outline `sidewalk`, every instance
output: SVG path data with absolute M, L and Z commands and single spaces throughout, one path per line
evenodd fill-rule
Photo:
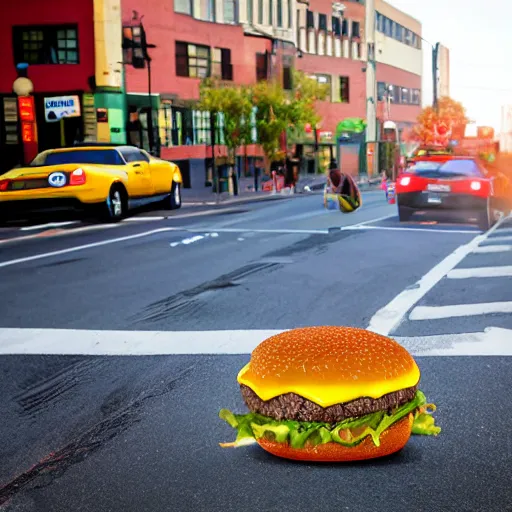
M 293 195 L 288 187 L 276 193 L 259 191 L 247 190 L 246 184 L 250 182 L 252 184 L 252 180 L 241 180 L 241 192 L 236 196 L 230 196 L 229 193 L 225 192 L 218 195 L 212 192 L 212 188 L 196 189 L 182 189 L 182 198 L 183 206 L 206 206 L 225 205 L 243 203 L 289 199 L 323 192 L 326 181 L 325 176 L 299 177 L 296 187 L 296 191 Z M 358 185 L 362 191 L 375 190 L 380 187 L 380 178 L 377 182 L 359 181 Z

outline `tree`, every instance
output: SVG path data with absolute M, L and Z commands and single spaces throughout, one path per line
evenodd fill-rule
M 459 139 L 463 137 L 465 127 L 470 121 L 467 116 L 464 106 L 460 103 L 448 97 L 441 97 L 438 101 L 438 107 L 437 111 L 431 106 L 425 107 L 417 118 L 417 123 L 413 129 L 411 138 L 423 145 L 445 144 L 451 139 Z
M 243 86 L 228 86 L 223 82 L 219 82 L 212 79 L 206 79 L 201 83 L 200 90 L 200 98 L 195 108 L 202 111 L 206 111 L 215 116 L 215 124 L 217 128 L 222 129 L 224 137 L 223 143 L 226 145 L 228 152 L 228 164 L 234 167 L 237 149 L 241 146 L 249 143 L 251 133 L 250 120 L 252 109 L 250 88 Z
M 258 137 L 258 142 L 264 151 L 266 172 L 268 172 L 273 161 L 282 160 L 284 156 L 281 151 L 280 144 L 281 135 L 289 130 L 302 131 L 307 123 L 316 126 L 320 119 L 315 110 L 316 102 L 326 99 L 328 88 L 302 73 L 294 71 L 293 80 L 294 87 L 293 92 L 285 91 L 279 81 L 259 81 L 252 89 L 252 103 L 256 108 L 256 126 Z

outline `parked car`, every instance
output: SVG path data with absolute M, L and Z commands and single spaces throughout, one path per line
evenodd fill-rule
M 133 208 L 150 203 L 161 209 L 176 209 L 181 207 L 181 189 L 183 181 L 181 173 L 176 164 L 152 156 L 145 151 L 133 146 L 115 146 L 93 144 L 67 148 L 48 150 L 41 153 L 26 167 L 13 169 L 0 177 L 0 218 L 14 218 L 21 213 L 60 210 L 76 210 L 90 212 L 103 220 L 113 222 L 121 220 Z

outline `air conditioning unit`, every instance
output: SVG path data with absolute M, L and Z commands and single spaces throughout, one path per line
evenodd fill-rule
M 339 2 L 333 2 L 332 7 L 332 11 L 334 15 L 339 15 L 343 13 L 346 8 L 346 7 L 343 3 Z

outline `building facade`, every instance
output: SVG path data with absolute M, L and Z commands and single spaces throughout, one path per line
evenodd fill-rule
M 0 55 L 5 71 L 0 78 L 0 151 L 10 155 L 9 165 L 19 159 L 19 140 L 23 132 L 17 119 L 16 97 L 12 89 L 19 64 L 28 63 L 28 76 L 33 83 L 33 95 L 38 129 L 34 136 L 38 150 L 72 144 L 76 141 L 91 140 L 136 144 L 178 164 L 183 172 L 185 187 L 199 188 L 211 186 L 213 156 L 221 161 L 227 154 L 219 131 L 213 150 L 209 114 L 194 109 L 202 78 L 215 77 L 229 84 L 248 84 L 277 77 L 286 89 L 292 89 L 292 71 L 297 68 L 329 86 L 329 98 L 317 106 L 322 119 L 319 126 L 288 141 L 296 155 L 303 157 L 303 172 L 315 172 L 326 167 L 329 157 L 329 146 L 335 145 L 339 124 L 348 118 L 366 118 L 366 78 L 365 9 L 364 0 L 337 2 L 330 0 L 175 0 L 171 2 L 128 0 L 84 0 L 72 5 L 61 0 L 34 0 L 20 0 L 15 6 L 5 7 L 2 16 L 4 47 L 11 49 Z M 377 0 L 376 27 L 376 50 L 380 121 L 394 121 L 400 129 L 413 124 L 420 111 L 422 62 L 421 24 L 381 0 Z M 262 165 L 260 148 L 254 144 L 243 149 L 244 173 L 252 174 L 258 165 Z M 59 111 L 63 119 L 51 119 L 50 108 L 74 103 L 74 113 Z M 315 137 L 320 146 L 320 160 L 314 158 Z M 135 43 L 144 40 L 148 45 L 147 55 Z
M 438 97 L 450 97 L 450 58 L 449 49 L 442 45 L 440 45 L 438 55 Z
M 394 123 L 398 130 L 399 134 L 413 126 L 421 110 L 422 100 L 421 89 L 422 85 L 423 61 L 422 27 L 420 22 L 382 0 L 376 0 L 376 67 L 378 102 L 378 119 L 381 127 L 385 121 Z
M 71 3 L 60 0 L 20 0 L 3 6 L 0 22 L 0 37 L 4 50 L 0 55 L 0 61 L 3 71 L 0 77 L 0 173 L 22 163 L 39 151 L 50 148 L 70 145 L 77 141 L 96 140 L 111 142 L 125 142 L 125 113 L 122 82 L 122 59 L 120 15 L 120 0 L 87 0 Z M 23 101 L 23 110 L 19 108 L 20 100 L 12 89 L 20 68 L 25 69 L 26 77 L 33 83 L 28 99 Z M 20 116 L 34 118 L 30 126 Z M 22 150 L 30 145 L 32 151 L 28 153 Z

